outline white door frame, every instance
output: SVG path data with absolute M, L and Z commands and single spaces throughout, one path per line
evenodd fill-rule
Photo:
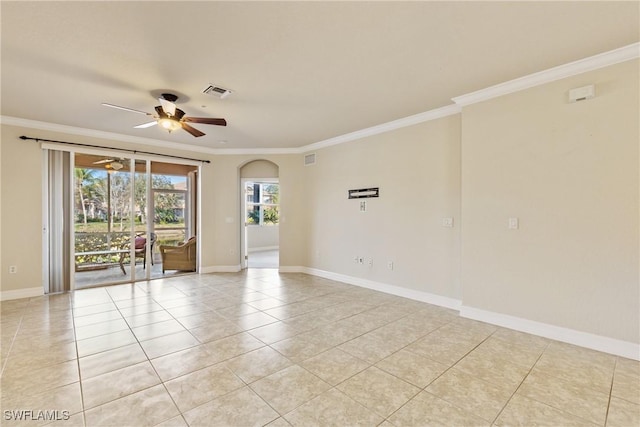
M 248 268 L 248 226 L 245 215 L 247 210 L 246 189 L 246 182 L 269 183 L 275 183 L 279 184 L 279 178 L 241 178 L 240 183 L 240 188 L 241 208 L 239 224 L 240 224 L 241 244 L 240 254 L 241 262 L 241 269 L 245 269 Z
M 246 192 L 246 183 L 254 181 L 254 179 L 250 178 L 241 178 L 240 187 L 240 192 L 241 204 L 239 224 L 240 224 L 241 239 L 240 243 L 241 243 L 240 255 L 241 261 L 241 270 L 248 268 L 248 231 L 247 229 L 248 225 L 246 221 L 246 211 L 247 207 Z

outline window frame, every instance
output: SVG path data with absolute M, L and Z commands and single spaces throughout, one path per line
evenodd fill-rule
M 244 184 L 245 205 L 246 207 L 244 215 L 245 222 L 247 226 L 271 227 L 275 226 L 279 226 L 280 220 L 280 213 L 279 209 L 280 203 L 267 203 L 263 202 L 264 195 L 263 186 L 274 185 L 278 187 L 278 197 L 280 194 L 280 184 L 278 181 L 260 180 L 247 180 Z M 264 223 L 264 216 L 265 208 L 269 207 L 276 208 L 277 214 L 278 214 L 276 223 Z M 259 202 L 249 201 L 247 188 L 251 185 L 255 185 L 259 185 Z M 250 218 L 248 214 L 251 208 L 256 206 L 259 207 L 258 223 L 249 222 Z

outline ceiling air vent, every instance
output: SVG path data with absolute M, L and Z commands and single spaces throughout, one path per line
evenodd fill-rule
M 305 166 L 309 166 L 315 164 L 316 162 L 316 154 L 314 153 L 310 153 L 312 154 L 306 154 L 304 157 L 304 164 Z
M 228 96 L 232 93 L 230 90 L 216 86 L 212 84 L 211 84 L 202 91 L 204 92 L 202 93 L 216 96 L 222 99 L 226 98 Z

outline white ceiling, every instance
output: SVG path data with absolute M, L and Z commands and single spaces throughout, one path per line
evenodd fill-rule
M 639 2 L 151 2 L 1 2 L 1 115 L 120 134 L 217 149 L 299 147 L 451 104 L 451 98 L 639 41 Z M 105 102 L 150 112 L 160 103 L 154 97 L 166 90 L 182 96 L 177 105 L 189 116 L 227 118 L 228 127 L 193 125 L 208 135 L 196 139 L 182 130 L 169 134 L 155 127 L 137 130 L 132 127 L 149 120 L 141 115 L 100 106 Z M 224 100 L 200 93 L 210 82 L 235 91 Z

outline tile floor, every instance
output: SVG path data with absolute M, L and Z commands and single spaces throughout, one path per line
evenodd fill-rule
M 640 363 L 461 318 L 454 311 L 302 274 L 278 274 L 276 270 L 249 270 L 243 273 L 184 276 L 134 284 L 82 290 L 67 294 L 1 302 L 2 425 L 43 425 L 49 417 L 68 418 L 53 424 L 80 426 L 260 426 L 421 426 L 426 425 L 471 426 L 549 425 L 554 426 L 640 426 Z M 13 420 L 18 415 L 41 419 L 29 422 Z
M 103 269 L 74 272 L 75 289 L 82 289 L 99 285 L 106 285 L 130 280 L 130 266 L 126 264 L 125 268 L 127 275 L 123 274 L 119 265 L 116 264 Z M 174 270 L 167 270 L 164 274 L 162 271 L 162 261 L 159 255 L 156 253 L 156 259 L 154 264 L 151 268 L 151 279 L 163 278 L 194 273 Z M 135 268 L 136 274 L 136 278 L 144 280 L 146 277 L 146 271 L 142 264 L 142 260 L 138 260 Z

